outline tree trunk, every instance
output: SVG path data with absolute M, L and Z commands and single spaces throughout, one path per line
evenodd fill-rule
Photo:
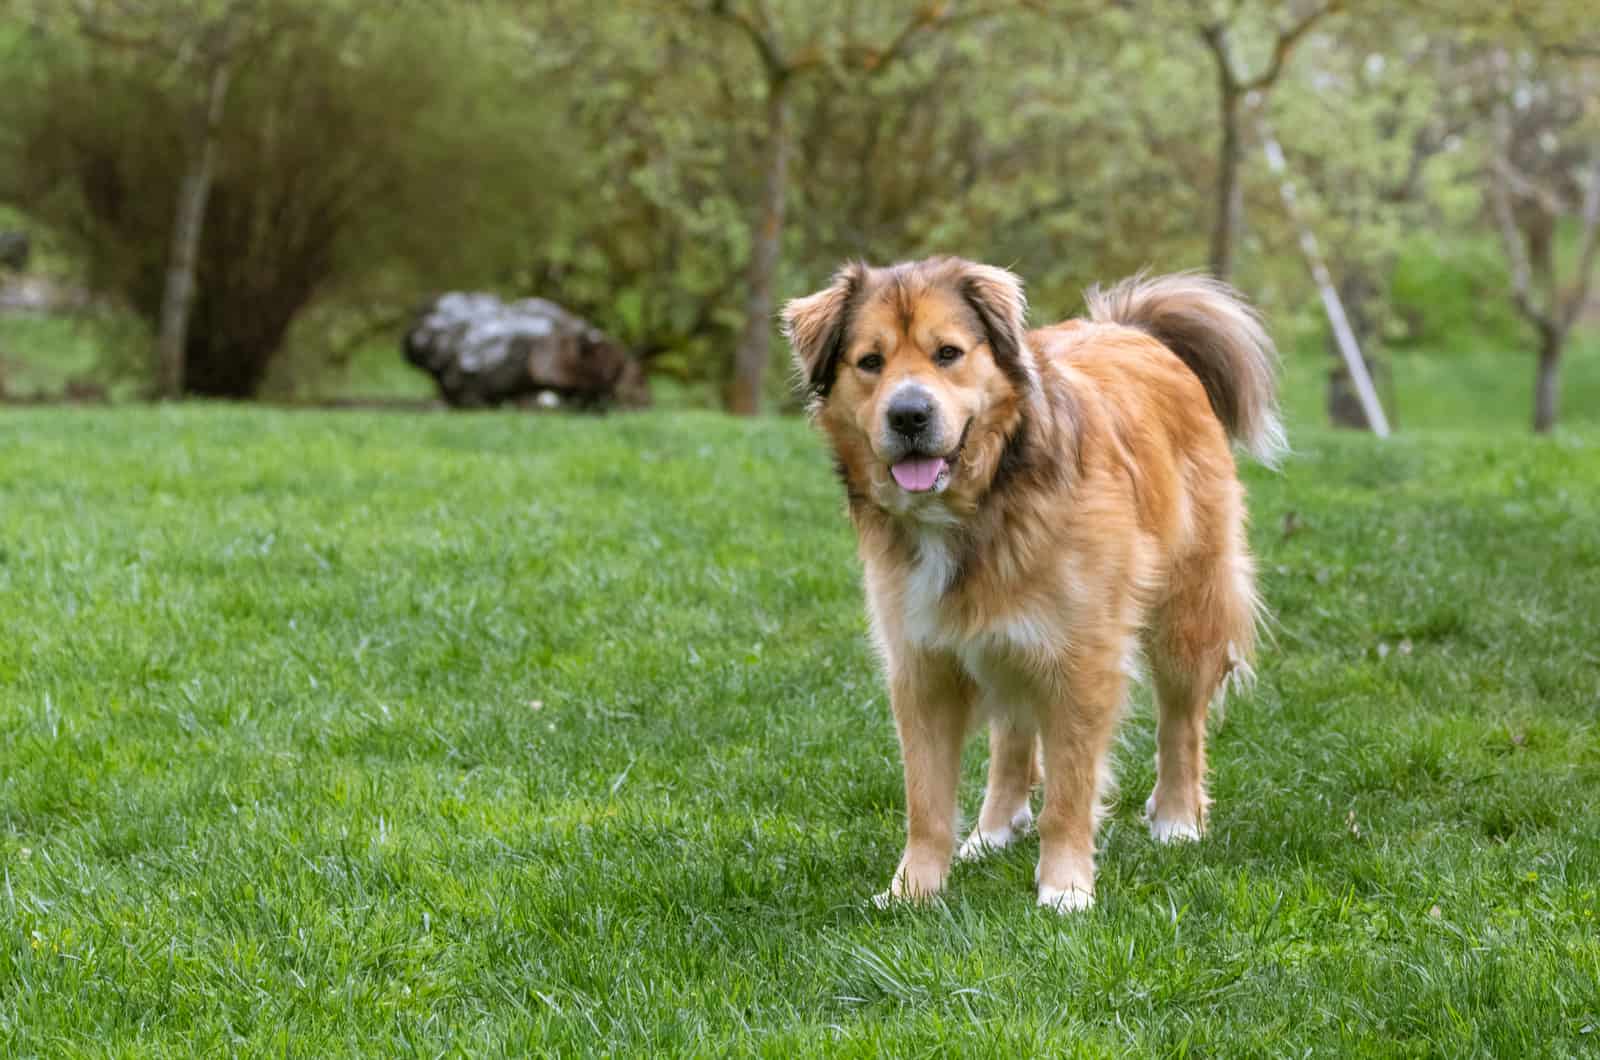
M 224 57 L 212 67 L 204 109 L 197 113 L 197 134 L 191 143 L 191 154 L 180 186 L 172 233 L 172 240 L 161 307 L 158 343 L 158 394 L 165 399 L 181 398 L 185 388 L 185 354 L 189 321 L 196 289 L 196 267 L 207 205 L 213 181 L 221 122 L 231 74 L 231 63 Z
M 1536 433 L 1549 433 L 1555 425 L 1559 411 L 1559 369 L 1566 333 L 1560 322 L 1561 307 L 1555 276 L 1555 218 L 1542 210 L 1533 216 L 1525 227 L 1529 260 L 1535 282 L 1543 294 L 1543 304 L 1547 307 L 1542 319 L 1535 321 L 1539 342 L 1535 389 L 1533 427 Z
M 781 252 L 791 134 L 788 117 L 788 74 L 773 76 L 768 85 L 766 158 L 762 197 L 753 235 L 751 256 L 746 276 L 746 321 L 734 354 L 733 377 L 728 397 L 728 410 L 739 415 L 756 415 L 760 410 L 764 374 L 770 355 L 770 342 L 773 324 L 772 287 Z
M 1541 331 L 1539 355 L 1537 367 L 1533 429 L 1537 433 L 1549 433 L 1553 428 L 1559 415 L 1559 371 L 1565 336 L 1558 328 L 1544 327 Z
M 1221 86 L 1221 114 L 1222 126 L 1218 162 L 1218 176 L 1216 208 L 1209 258 L 1210 270 L 1214 276 L 1225 281 L 1230 279 L 1234 263 L 1236 238 L 1242 215 L 1242 188 L 1240 182 L 1242 143 L 1240 127 L 1242 95 L 1224 77 Z
M 1556 217 L 1542 209 L 1537 211 L 1529 211 L 1524 226 L 1528 258 L 1534 281 L 1546 307 L 1550 313 L 1558 312 L 1559 295 L 1555 278 L 1555 239 Z
M 1361 350 L 1375 389 L 1379 391 L 1391 426 L 1394 426 L 1396 404 L 1387 357 L 1379 355 L 1376 337 L 1379 330 L 1373 305 L 1381 300 L 1377 284 L 1363 268 L 1350 266 L 1336 287 L 1350 327 Z M 1336 335 L 1330 327 L 1324 344 L 1331 359 L 1326 385 L 1326 407 L 1330 424 L 1335 427 L 1359 430 L 1371 430 L 1359 393 L 1351 377 Z

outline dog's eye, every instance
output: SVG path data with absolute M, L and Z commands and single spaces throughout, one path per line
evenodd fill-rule
M 866 355 L 859 359 L 856 365 L 861 371 L 869 373 L 877 373 L 883 368 L 883 357 L 875 353 L 871 353 Z
M 951 365 L 963 356 L 963 351 L 953 346 L 945 345 L 938 348 L 934 358 L 939 365 Z

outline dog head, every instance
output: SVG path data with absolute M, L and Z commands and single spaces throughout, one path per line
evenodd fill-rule
M 881 269 L 853 263 L 840 270 L 829 287 L 785 306 L 784 325 L 816 419 L 832 441 L 851 498 L 863 499 L 892 514 L 937 521 L 970 508 L 987 491 L 1026 397 L 1039 389 L 1037 368 L 1024 339 L 1026 302 L 1020 280 L 1009 271 L 952 258 L 935 258 Z

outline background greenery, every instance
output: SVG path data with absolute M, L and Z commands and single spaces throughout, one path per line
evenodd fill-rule
M 38 270 L 97 295 L 84 339 L 0 316 L 0 375 L 11 394 L 54 393 L 66 376 L 125 397 L 148 391 L 153 320 L 179 179 L 203 85 L 195 57 L 225 11 L 248 11 L 221 137 L 191 347 L 244 364 L 245 393 L 297 400 L 426 396 L 427 384 L 392 362 L 410 311 L 438 289 L 480 287 L 552 298 L 587 316 L 645 357 L 669 402 L 720 403 L 747 313 L 753 240 L 762 220 L 772 74 L 740 20 L 762 11 L 767 43 L 785 58 L 789 162 L 772 302 L 818 288 L 839 261 L 953 252 L 1014 267 L 1026 278 L 1040 322 L 1076 312 L 1083 287 L 1147 266 L 1166 271 L 1205 263 L 1219 169 L 1216 67 L 1199 30 L 1221 25 L 1241 71 L 1261 73 L 1285 30 L 1320 7 L 1313 3 L 1082 3 L 777 0 L 758 5 L 631 0 L 598 8 L 565 0 L 393 5 L 382 20 L 346 0 L 94 0 L 78 7 L 2 0 L 0 45 L 0 223 L 26 225 L 45 249 Z M 1444 362 L 1431 375 L 1479 380 L 1503 393 L 1531 388 L 1536 335 L 1517 313 L 1484 191 L 1495 153 L 1494 116 L 1504 106 L 1539 150 L 1517 160 L 1541 201 L 1563 202 L 1551 298 L 1575 288 L 1584 166 L 1600 139 L 1595 39 L 1581 4 L 1380 4 L 1343 0 L 1313 25 L 1243 121 L 1243 211 L 1234 281 L 1269 311 L 1280 339 L 1312 361 L 1327 332 L 1275 180 L 1261 160 L 1258 116 L 1281 138 L 1302 206 L 1383 378 L 1387 351 L 1421 351 Z M 794 407 L 781 342 L 769 331 L 768 407 Z M 1586 416 L 1592 343 L 1565 359 L 1577 390 L 1565 411 Z M 1399 423 L 1431 421 L 1400 378 L 1389 396 Z M 1295 385 L 1322 389 L 1309 369 Z

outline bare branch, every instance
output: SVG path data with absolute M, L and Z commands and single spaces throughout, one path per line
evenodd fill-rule
M 911 44 L 920 36 L 1011 14 L 1034 13 L 1067 16 L 1091 17 L 1098 12 L 1092 9 L 1086 12 L 1051 12 L 1042 0 L 1004 0 L 1000 3 L 965 5 L 937 2 L 925 3 L 916 10 L 896 33 L 887 46 L 881 49 L 857 43 L 843 45 L 842 52 L 848 62 L 861 67 L 871 76 L 876 76 L 889 69 L 908 52 Z
M 713 0 L 707 7 L 684 0 L 678 0 L 672 5 L 687 13 L 720 21 L 734 27 L 751 42 L 771 78 L 782 78 L 792 72 L 773 31 L 770 14 L 762 2 L 756 5 L 761 20 L 760 24 L 746 11 L 735 7 L 726 0 Z
M 1548 324 L 1548 317 L 1539 308 L 1532 294 L 1531 267 L 1521 233 L 1517 225 L 1511 200 L 1511 191 L 1502 166 L 1492 163 L 1489 168 L 1488 195 L 1500 238 L 1509 263 L 1513 299 L 1520 312 L 1534 325 L 1542 329 Z M 1495 150 L 1503 157 L 1509 142 L 1509 117 L 1502 102 L 1495 109 Z
M 1226 24 L 1218 22 L 1205 25 L 1200 28 L 1200 36 L 1214 55 L 1224 95 L 1232 96 L 1240 94 L 1240 78 L 1234 66 L 1226 32 Z
M 940 18 L 940 12 L 920 6 L 905 23 L 886 47 L 880 50 L 870 46 L 846 45 L 844 50 L 847 55 L 852 51 L 859 50 L 861 54 L 860 63 L 870 74 L 876 75 L 889 68 L 906 50 L 911 40 L 924 30 L 935 24 Z
M 1557 192 L 1541 185 L 1535 180 L 1520 171 L 1505 153 L 1497 152 L 1491 163 L 1512 193 L 1518 197 L 1536 204 L 1540 209 L 1554 217 L 1558 217 L 1567 211 L 1568 205 Z
M 1564 329 L 1570 328 L 1576 321 L 1587 302 L 1592 283 L 1597 254 L 1600 254 L 1600 149 L 1596 149 L 1585 194 L 1581 220 L 1581 247 L 1575 288 L 1563 311 L 1561 324 Z
M 1344 0 L 1327 0 L 1327 2 L 1307 14 L 1297 23 L 1277 36 L 1269 65 L 1261 74 L 1240 86 L 1246 92 L 1259 91 L 1273 85 L 1280 76 L 1295 48 L 1308 32 L 1324 17 L 1337 12 L 1342 8 Z

